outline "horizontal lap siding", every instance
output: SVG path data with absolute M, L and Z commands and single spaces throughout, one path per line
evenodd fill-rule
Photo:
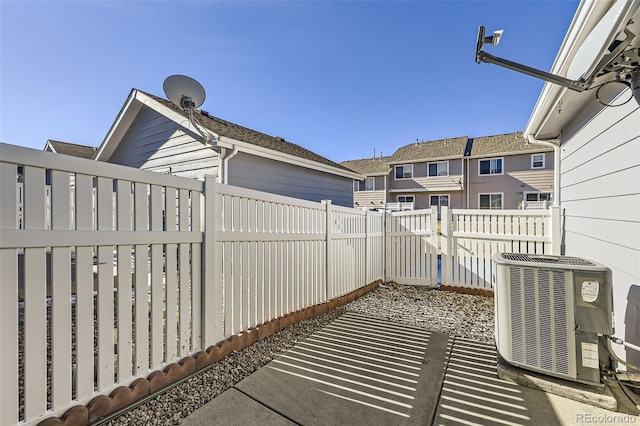
M 385 190 L 377 190 L 375 191 L 360 191 L 354 193 L 354 201 L 358 204 L 354 207 L 367 207 L 374 208 L 372 207 L 382 208 L 384 207 L 385 195 Z
M 614 304 L 616 311 L 616 334 L 624 338 L 625 330 L 624 322 L 628 291 L 631 285 L 640 285 L 640 126 L 640 109 L 635 103 L 631 102 L 619 108 L 605 108 L 589 120 L 575 120 L 587 122 L 584 126 L 570 134 L 562 145 L 561 174 L 561 198 L 566 217 L 565 230 L 565 254 L 589 258 L 609 266 L 613 270 L 614 292 Z
M 263 158 L 244 153 L 239 153 L 230 160 L 229 171 L 229 184 L 246 188 L 297 198 L 313 201 L 320 201 L 324 199 L 331 199 L 334 205 L 353 207 L 353 184 L 351 178 L 344 178 L 313 170 L 273 160 Z
M 131 125 L 127 133 L 108 161 L 112 163 L 120 164 L 147 170 L 166 172 L 176 175 L 189 178 L 201 178 L 207 174 L 217 174 L 217 161 L 215 152 L 198 141 L 190 134 L 184 132 L 184 129 L 174 122 L 147 107 L 143 107 Z
M 474 159 L 470 160 L 469 177 L 469 208 L 478 208 L 478 194 L 485 193 L 503 193 L 503 209 L 516 209 L 524 197 L 524 192 L 553 192 L 553 152 L 544 152 L 545 158 L 545 169 L 531 169 L 531 153 L 503 156 L 503 175 L 478 175 L 478 164 L 481 159 Z M 486 158 L 496 158 L 500 156 Z

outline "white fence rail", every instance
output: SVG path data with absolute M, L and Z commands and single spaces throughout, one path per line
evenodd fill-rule
M 49 415 L 61 415 L 71 406 L 81 404 L 136 380 L 243 330 L 279 316 L 347 293 L 383 277 L 383 214 L 294 199 L 216 184 L 210 177 L 203 182 L 7 145 L 0 143 L 0 187 L 2 199 L 0 210 L 0 364 L 3 370 L 0 391 L 0 424 L 34 424 Z

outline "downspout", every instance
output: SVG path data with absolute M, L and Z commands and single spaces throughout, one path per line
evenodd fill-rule
M 223 147 L 222 147 L 217 151 L 213 150 L 218 153 L 217 178 L 217 183 L 224 183 L 223 181 L 224 173 L 224 169 L 225 165 L 223 160 L 226 156 L 227 149 Z
M 560 147 L 559 143 L 553 143 L 548 141 L 538 140 L 531 134 L 526 136 L 526 144 L 538 144 L 546 146 L 553 147 L 554 151 L 554 186 L 553 201 L 553 205 L 560 206 L 561 199 L 560 198 Z
M 227 184 L 228 184 L 228 168 L 229 160 L 235 156 L 238 152 L 238 147 L 234 143 L 232 152 L 226 155 L 223 159 L 223 168 L 224 178 L 222 183 Z
M 466 190 L 466 208 L 469 209 L 470 193 L 470 184 L 469 165 L 469 157 L 466 157 L 466 177 L 468 181 L 467 183 Z
M 465 157 L 461 158 L 461 166 L 462 176 L 461 183 L 462 181 L 462 186 L 461 191 L 462 189 L 461 198 L 461 205 L 463 199 L 466 186 L 465 180 L 466 178 L 466 176 L 464 168 L 464 158 Z

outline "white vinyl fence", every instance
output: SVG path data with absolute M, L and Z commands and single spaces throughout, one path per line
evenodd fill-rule
M 217 308 L 212 310 L 223 314 L 204 321 L 213 324 L 211 337 L 205 340 L 214 342 L 279 316 L 346 294 L 382 277 L 382 213 L 369 212 L 332 205 L 329 201 L 318 203 L 270 194 L 242 188 L 216 184 L 211 176 L 205 181 L 208 201 L 213 201 L 212 214 L 206 216 L 206 230 L 205 245 L 206 258 L 208 281 L 223 284 L 215 287 L 205 306 Z
M 394 212 L 386 214 L 385 233 L 387 249 L 386 254 L 386 279 L 392 281 L 403 284 L 437 286 L 438 271 L 437 264 L 437 213 L 436 209 L 428 210 L 418 210 Z
M 85 404 L 194 353 L 249 328 L 300 309 L 338 297 L 379 279 L 424 286 L 449 285 L 491 289 L 491 256 L 499 251 L 547 254 L 559 254 L 560 217 L 558 209 L 499 211 L 442 209 L 440 223 L 435 209 L 389 213 L 365 211 L 332 205 L 330 201 L 317 203 L 218 184 L 209 176 L 204 182 L 8 145 L 0 143 L 0 375 L 0 424 L 34 424 L 46 417 L 63 414 L 71 406 Z
M 111 391 L 257 324 L 347 293 L 383 277 L 383 214 L 333 206 L 330 202 L 315 203 L 216 184 L 211 177 L 204 182 L 8 145 L 0 143 L 0 345 L 1 349 L 0 424 L 32 424 Z
M 441 218 L 442 284 L 492 290 L 493 254 L 500 252 L 505 252 L 554 255 L 560 254 L 560 208 L 554 206 L 546 210 L 463 210 L 442 208 Z

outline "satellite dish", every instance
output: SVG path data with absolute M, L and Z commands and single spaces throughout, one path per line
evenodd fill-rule
M 204 102 L 206 95 L 203 86 L 196 80 L 187 76 L 181 75 L 173 75 L 165 78 L 163 85 L 163 90 L 170 101 L 176 105 L 184 109 L 193 108 L 199 108 Z

